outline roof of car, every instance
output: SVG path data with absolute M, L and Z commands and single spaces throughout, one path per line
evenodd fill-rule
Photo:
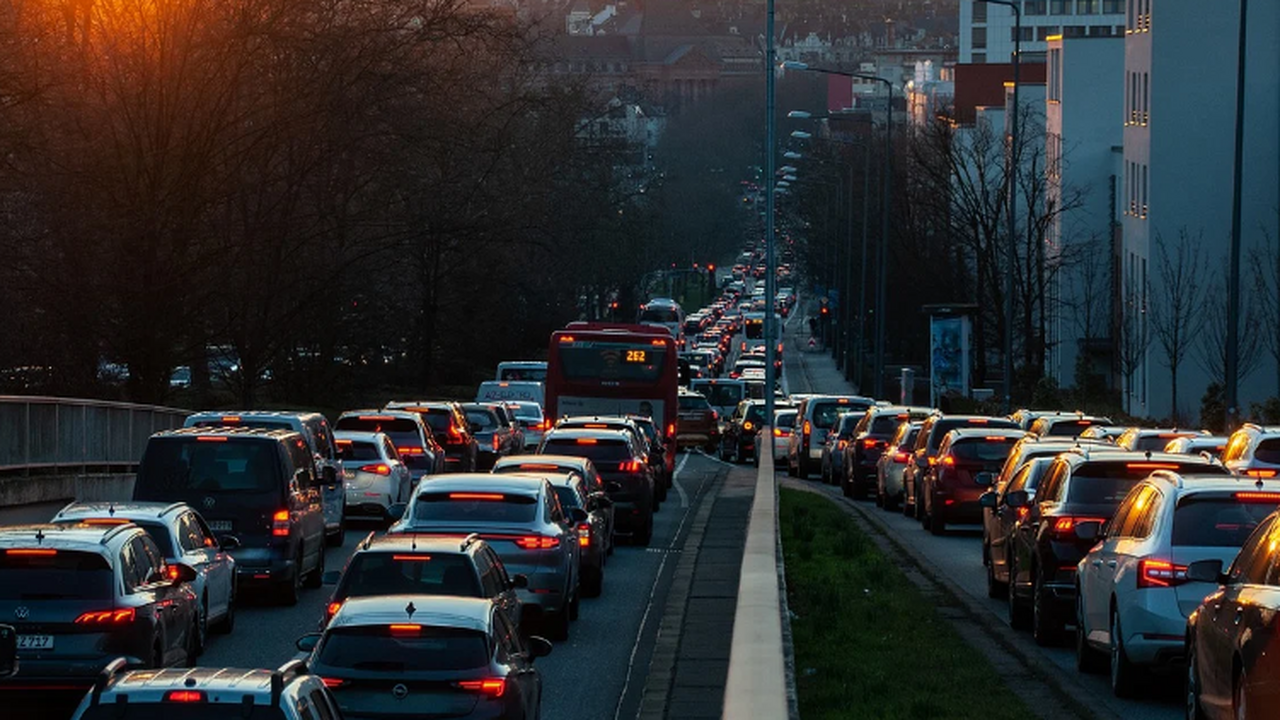
M 557 421 L 557 424 L 570 424 L 587 423 L 626 426 L 635 422 L 632 418 L 620 416 L 587 416 L 566 416 Z
M 153 690 L 162 691 L 178 689 L 203 690 L 207 692 L 216 690 L 239 691 L 233 697 L 225 698 L 225 702 L 239 704 L 243 701 L 243 693 L 258 690 L 270 689 L 273 671 L 265 669 L 195 667 L 181 669 L 177 668 L 132 672 L 122 675 L 112 683 L 111 689 L 120 692 Z M 213 697 L 209 701 L 218 702 L 219 698 Z
M 554 487 L 570 487 L 577 483 L 583 483 L 584 481 L 581 475 L 575 472 L 563 473 L 535 474 L 534 477 L 538 477 L 547 481 Z M 520 475 L 526 475 L 529 473 L 520 473 Z
M 275 411 L 261 410 L 227 410 L 221 411 L 209 410 L 192 413 L 188 418 L 214 418 L 233 423 L 235 419 L 255 418 L 286 419 L 308 419 L 324 416 L 320 413 L 311 411 L 293 411 L 279 410 Z
M 358 546 L 358 552 L 390 551 L 397 552 L 464 553 L 471 545 L 456 537 L 448 537 L 437 535 L 421 535 L 410 531 L 402 533 L 378 534 L 372 531 Z
M 1020 438 L 1024 436 L 1025 432 L 1018 428 L 994 428 L 966 427 L 951 430 L 949 434 L 953 441 L 992 437 L 1015 438 Z
M 414 490 L 416 494 L 440 492 L 461 492 L 478 491 L 497 492 L 511 494 L 536 494 L 542 487 L 542 478 L 521 473 L 503 474 L 452 473 L 447 475 L 428 476 L 421 480 Z
M 1206 430 L 1183 428 L 1150 428 L 1128 427 L 1125 432 L 1134 432 L 1137 437 L 1146 437 L 1164 435 L 1168 435 L 1170 439 L 1181 436 L 1182 437 L 1210 436 L 1210 432 Z
M 549 441 L 553 439 L 571 439 L 588 438 L 616 440 L 625 442 L 631 438 L 628 430 L 607 428 L 571 428 L 557 427 L 547 432 L 545 440 Z
M 1177 454 L 1160 452 L 1128 451 L 1121 448 L 1088 445 L 1073 449 L 1061 455 L 1074 464 L 1089 462 L 1147 462 L 1151 463 L 1202 464 L 1207 467 L 1219 466 L 1215 462 L 1196 455 Z
M 187 438 L 205 436 L 223 436 L 247 439 L 262 439 L 278 441 L 299 435 L 294 429 L 278 428 L 267 429 L 238 426 L 218 426 L 216 427 L 198 427 L 178 428 L 155 433 L 151 438 Z
M 340 420 L 348 417 L 371 418 L 404 418 L 408 419 L 421 420 L 417 413 L 404 408 L 367 408 L 364 409 L 344 411 L 339 417 Z
M 334 436 L 335 440 L 344 440 L 374 443 L 381 437 L 385 437 L 384 433 L 380 432 L 357 430 L 334 430 Z
M 436 400 L 434 401 L 396 401 L 388 402 L 384 407 L 385 410 L 391 410 L 400 409 L 405 410 L 428 409 L 451 409 L 457 404 L 453 401 L 443 400 Z
M 61 509 L 54 517 L 55 521 L 73 520 L 79 518 L 93 518 L 110 517 L 125 520 L 148 519 L 159 519 L 167 515 L 180 513 L 191 508 L 185 502 L 159 502 L 125 501 L 123 502 L 72 502 Z
M 1181 494 L 1217 491 L 1280 493 L 1280 479 L 1259 479 L 1241 476 L 1189 473 L 1184 474 L 1173 471 L 1156 471 L 1147 480 L 1165 483 L 1174 486 Z
M 537 465 L 571 466 L 585 471 L 587 465 L 591 463 L 590 459 L 577 456 L 553 454 L 524 454 L 522 455 L 512 455 L 499 459 L 496 464 L 498 466 L 507 467 L 526 464 Z
M 45 523 L 3 527 L 0 527 L 0 548 L 9 549 L 23 548 L 85 551 L 102 552 L 102 548 L 116 539 L 129 536 L 129 530 L 138 530 L 137 526 L 131 524 L 119 525 L 91 525 L 80 523 Z

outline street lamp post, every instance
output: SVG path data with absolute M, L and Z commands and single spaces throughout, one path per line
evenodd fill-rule
M 766 0 L 765 57 L 766 83 L 766 121 L 765 176 L 768 187 L 766 195 L 766 296 L 766 308 L 764 322 L 764 332 L 766 339 L 765 388 L 765 423 L 770 426 L 774 423 L 777 341 L 781 334 L 776 318 L 776 296 L 775 193 L 774 181 L 777 149 L 775 140 L 776 128 L 775 108 L 776 102 L 776 81 L 775 0 Z M 774 433 L 770 432 L 765 435 L 769 457 L 774 457 Z
M 1236 97 L 1234 141 L 1233 193 L 1229 257 L 1228 292 L 1225 365 L 1224 370 L 1224 397 L 1226 409 L 1226 428 L 1229 433 L 1235 429 L 1238 417 L 1239 347 L 1238 343 L 1240 296 L 1241 216 L 1244 124 L 1245 62 L 1246 64 L 1248 4 L 1247 0 L 1240 0 L 1237 60 Z
M 879 247 L 876 309 L 876 346 L 873 385 L 873 395 L 879 399 L 884 396 L 885 322 L 887 312 L 886 301 L 888 240 L 891 206 L 892 162 L 893 85 L 889 80 L 873 75 L 810 67 L 806 62 L 788 61 L 783 64 L 784 68 L 874 81 L 884 84 L 887 90 L 885 140 L 885 159 L 883 165 L 882 230 Z
M 1015 242 L 1016 234 L 1016 208 L 1018 165 L 1019 119 L 1021 2 L 1010 0 L 987 0 L 993 4 L 1003 5 L 1012 9 L 1015 17 L 1013 68 L 1012 106 L 1010 112 L 1009 148 L 1007 156 L 1009 166 L 1006 170 L 1008 243 L 1006 266 L 1004 357 L 1003 369 L 1004 377 L 1004 410 L 1012 413 L 1013 361 L 1013 334 L 1014 312 L 1013 297 L 1014 293 L 1016 256 Z

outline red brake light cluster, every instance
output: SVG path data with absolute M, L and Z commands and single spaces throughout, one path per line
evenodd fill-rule
M 1277 471 L 1273 469 L 1254 469 L 1252 470 L 1247 470 L 1245 474 L 1249 477 L 1265 479 L 1273 478 L 1277 475 Z
M 330 602 L 326 607 L 326 621 L 331 620 L 341 608 L 343 603 L 339 600 L 334 602 Z
M 322 677 L 321 679 L 324 685 L 328 688 L 336 688 L 344 686 L 347 682 L 346 680 L 335 678 Z
M 642 462 L 638 459 L 633 459 L 620 462 L 618 470 L 621 472 L 639 472 L 643 466 Z
M 397 452 L 401 455 L 425 455 L 425 450 L 420 447 L 397 447 Z
M 1074 530 L 1077 525 L 1086 522 L 1094 521 L 1100 523 L 1106 523 L 1106 518 L 1090 517 L 1078 517 L 1066 516 L 1055 519 L 1052 529 L 1052 533 L 1059 536 L 1069 536 L 1074 537 Z
M 894 463 L 904 464 L 908 462 L 910 456 L 908 452 L 899 451 L 894 454 L 893 459 Z
M 389 629 L 392 636 L 401 637 L 417 637 L 421 632 L 422 626 L 418 624 L 390 624 Z
M 203 691 L 193 690 L 172 690 L 165 694 L 164 698 L 164 702 L 190 703 L 202 703 L 207 701 L 206 695 Z
M 529 550 L 552 549 L 559 546 L 560 542 L 559 537 L 535 536 L 524 536 L 514 539 L 515 544 L 523 549 Z
M 1233 495 L 1235 499 L 1242 502 L 1252 502 L 1280 504 L 1280 492 L 1251 492 L 1238 492 Z
M 277 511 L 272 518 L 272 535 L 276 537 L 287 537 L 290 532 L 290 512 L 286 509 Z
M 132 623 L 136 618 L 136 610 L 131 608 L 100 611 L 92 611 L 81 614 L 73 623 L 77 625 L 118 625 Z
M 579 546 L 584 547 L 590 547 L 590 525 L 586 523 L 582 523 L 578 525 Z
M 377 464 L 370 464 L 362 466 L 358 469 L 362 472 L 374 474 L 382 476 L 389 476 L 391 472 L 390 466 L 382 462 Z
M 1139 572 L 1137 580 L 1137 588 L 1173 587 L 1187 582 L 1187 566 L 1174 564 L 1170 562 L 1155 560 L 1140 560 L 1139 565 Z
M 502 697 L 505 692 L 505 679 L 501 678 L 490 678 L 490 679 L 456 682 L 455 686 L 460 689 L 474 692 L 478 692 L 489 697 L 496 698 Z
M 504 496 L 499 493 L 479 493 L 457 492 L 448 494 L 450 500 L 492 501 L 500 501 L 504 500 Z

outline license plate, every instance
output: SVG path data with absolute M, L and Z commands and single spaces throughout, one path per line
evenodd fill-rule
M 232 521 L 209 521 L 208 524 L 211 530 L 215 532 L 230 532 L 232 529 Z
M 50 635 L 17 635 L 17 648 L 20 650 L 52 650 L 54 647 L 54 636 Z

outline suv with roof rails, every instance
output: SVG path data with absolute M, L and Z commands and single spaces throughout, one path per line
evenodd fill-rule
M 1149 428 L 1129 427 L 1114 440 L 1117 446 L 1131 451 L 1142 452 L 1146 451 L 1159 452 L 1172 440 L 1185 437 L 1210 436 L 1209 432 L 1205 430 L 1182 430 L 1171 428 Z
M 1230 475 L 1221 463 L 1197 456 L 1092 450 L 1088 445 L 1058 455 L 1038 485 L 1033 501 L 1025 490 L 1006 493 L 1005 504 L 1013 509 L 1028 507 L 1027 515 L 1016 523 L 1008 542 L 1010 623 L 1017 628 L 1030 626 L 1038 644 L 1050 644 L 1058 640 L 1066 624 L 1074 617 L 1077 582 L 1077 565 L 1095 543 L 1096 537 L 1076 531 L 1077 526 L 1092 521 L 1104 524 L 1112 517 L 1130 490 L 1156 470 L 1169 470 L 1181 474 Z
M 788 474 L 794 477 L 806 478 L 812 473 L 820 470 L 824 442 L 829 431 L 834 427 L 839 416 L 848 413 L 862 413 L 875 406 L 875 400 L 860 396 L 812 395 L 804 398 L 797 407 L 796 429 L 789 439 L 787 463 Z
M 187 416 L 183 427 L 246 427 L 264 429 L 289 429 L 299 433 L 305 438 L 312 452 L 323 483 L 323 499 L 327 541 L 330 546 L 338 547 L 343 544 L 345 537 L 346 494 L 344 488 L 342 465 L 339 461 L 332 430 L 325 415 L 315 412 L 275 411 L 230 411 L 226 412 L 201 412 Z
M 291 430 L 265 430 L 226 426 L 210 428 L 185 428 L 157 433 L 149 439 L 138 470 L 132 497 L 133 501 L 184 502 L 199 510 L 213 533 L 235 535 L 240 545 L 230 552 L 236 560 L 237 587 L 270 586 L 286 605 L 296 604 L 302 586 L 320 587 L 325 561 L 325 522 L 321 494 L 321 479 L 304 436 Z
M 468 472 L 476 472 L 478 460 L 478 443 L 460 403 L 449 401 L 403 401 L 386 403 L 385 410 L 405 410 L 418 413 L 444 448 L 444 465 L 439 471 Z
M 473 533 L 461 538 L 411 533 L 381 535 L 371 532 L 358 546 L 341 572 L 326 572 L 325 583 L 335 586 L 320 624 L 321 630 L 349 598 L 391 594 L 436 595 L 488 598 L 504 609 L 518 627 L 522 619 L 521 604 L 516 589 L 528 587 L 528 578 L 520 573 L 509 577 L 498 554 L 479 534 Z
M 941 443 L 951 431 L 967 427 L 997 429 L 1017 429 L 1017 424 L 1009 419 L 984 416 L 956 415 L 944 415 L 937 411 L 924 420 L 903 473 L 903 490 L 902 513 L 923 521 L 923 504 L 920 500 L 924 486 L 925 477 L 937 461 L 936 456 Z
M 1032 423 L 1028 431 L 1036 436 L 1072 438 L 1077 437 L 1087 429 L 1095 425 L 1112 425 L 1111 419 L 1106 417 L 1086 415 L 1082 413 L 1041 416 Z
M 1280 428 L 1262 426 L 1251 423 L 1247 423 L 1231 435 L 1222 454 L 1222 462 L 1233 472 L 1258 478 L 1271 478 L 1280 473 Z
M 14 677 L 0 681 L 0 702 L 22 704 L 41 690 L 88 686 L 104 667 L 122 655 L 121 665 L 153 669 L 181 663 L 194 664 L 200 652 L 197 600 L 190 584 L 197 576 L 191 567 L 178 563 L 169 564 L 147 532 L 134 524 L 96 525 L 67 523 L 0 527 L 0 617 L 11 620 L 16 633 L 19 670 Z
M 124 664 L 118 661 L 105 669 L 81 702 L 72 720 L 225 720 L 232 718 L 247 720 L 341 720 L 342 714 L 321 678 L 310 674 L 302 660 L 292 660 L 276 670 L 204 667 L 181 670 L 122 672 Z

